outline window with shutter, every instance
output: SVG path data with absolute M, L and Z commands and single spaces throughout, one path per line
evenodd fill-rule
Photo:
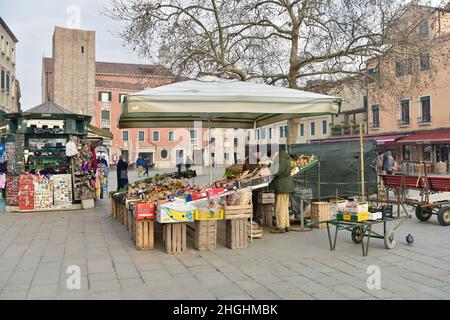
M 4 91 L 5 89 L 5 72 L 2 68 L 1 73 L 1 90 Z
M 409 104 L 409 100 L 402 100 L 401 103 L 401 123 L 404 124 L 409 124 L 410 120 Z
M 379 113 L 379 105 L 372 105 L 372 127 L 374 128 L 378 128 L 380 124 Z
M 311 122 L 310 125 L 310 135 L 313 136 L 315 135 L 315 122 Z
M 421 116 L 420 123 L 430 123 L 432 119 L 431 118 L 431 100 L 429 96 L 425 96 L 427 97 L 421 97 Z
M 326 120 L 323 120 L 322 123 L 322 132 L 325 136 L 327 134 L 328 126 L 328 124 Z
M 8 72 L 6 75 L 6 92 L 9 93 L 10 91 L 10 75 Z

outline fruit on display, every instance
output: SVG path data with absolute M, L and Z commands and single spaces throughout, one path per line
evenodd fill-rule
M 233 165 L 225 169 L 225 176 L 229 179 L 234 179 L 239 181 L 263 177 L 272 175 L 271 174 L 269 168 L 267 165 L 260 164 L 259 163 L 257 168 L 256 168 L 252 171 L 247 170 L 243 171 L 243 166 L 239 164 L 235 165 Z
M 317 157 L 314 155 L 308 156 L 302 155 L 298 157 L 291 159 L 291 164 L 292 168 L 296 167 L 300 167 L 301 168 L 306 166 L 312 163 L 317 160 Z
M 225 171 L 224 177 L 226 177 L 229 179 L 234 179 L 238 176 L 243 172 L 243 164 L 234 164 L 229 167 L 226 168 Z

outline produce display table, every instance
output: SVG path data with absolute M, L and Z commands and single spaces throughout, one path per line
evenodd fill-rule
M 186 252 L 186 231 L 188 223 L 195 223 L 195 248 L 200 251 L 212 251 L 217 249 L 217 220 L 226 219 L 226 247 L 233 249 L 246 248 L 253 237 L 262 238 L 262 229 L 252 221 L 253 208 L 251 198 L 251 191 L 267 187 L 272 180 L 273 176 L 258 176 L 255 171 L 250 174 L 246 173 L 243 179 L 226 179 L 216 182 L 213 186 L 209 185 L 201 187 L 192 186 L 185 175 L 176 174 L 165 174 L 129 184 L 127 192 L 116 192 L 111 194 L 111 216 L 118 219 L 123 226 L 128 230 L 130 238 L 135 241 L 137 250 L 150 250 L 154 248 L 154 223 L 162 224 L 163 232 L 163 242 L 167 253 L 173 254 Z M 265 194 L 264 203 L 273 207 L 274 198 L 273 194 Z M 195 176 L 195 172 L 191 172 L 188 177 Z
M 371 238 L 384 239 L 384 244 L 387 249 L 391 249 L 395 247 L 397 241 L 395 231 L 398 228 L 411 216 L 407 215 L 402 217 L 385 217 L 381 219 L 372 221 L 363 221 L 359 222 L 351 221 L 343 221 L 335 219 L 326 221 L 316 222 L 319 223 L 326 223 L 327 230 L 330 248 L 331 251 L 334 251 L 336 246 L 338 230 L 341 229 L 346 230 L 351 232 L 352 241 L 357 244 L 361 243 L 363 256 L 367 256 L 369 247 L 370 240 Z M 379 233 L 372 230 L 372 226 L 377 224 L 383 224 L 383 233 Z M 387 222 L 400 221 L 392 228 L 387 231 Z M 333 242 L 332 239 L 330 229 L 330 225 L 336 226 L 335 231 Z M 366 244 L 363 238 L 367 238 Z

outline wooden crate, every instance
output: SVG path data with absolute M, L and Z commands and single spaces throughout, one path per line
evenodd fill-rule
M 136 220 L 134 219 L 132 219 L 131 224 L 131 238 L 134 242 L 136 239 Z
M 260 192 L 258 198 L 258 203 L 261 204 L 275 204 L 275 194 L 271 192 Z
M 217 244 L 217 220 L 202 220 L 200 221 L 195 221 L 195 248 L 200 251 L 212 251 L 216 250 Z
M 311 221 L 314 222 L 322 221 L 326 221 L 330 219 L 330 204 L 327 202 L 312 202 L 311 205 Z M 326 228 L 326 223 L 322 223 L 320 224 L 316 224 L 315 227 L 321 229 Z
M 186 229 L 187 223 L 168 223 L 163 225 L 163 239 L 167 253 L 171 254 L 180 253 L 184 253 L 186 250 Z
M 244 248 L 248 247 L 248 219 L 234 219 L 226 221 L 226 246 L 231 249 L 237 249 Z
M 154 242 L 155 237 L 154 226 L 154 220 L 142 220 L 138 221 L 134 220 L 135 239 L 135 243 L 137 250 L 150 250 L 154 249 Z
M 250 222 L 248 222 L 248 229 L 249 237 L 251 237 L 254 239 L 262 238 L 263 234 L 263 230 L 261 226 L 257 223 L 256 222 L 252 222 L 252 228 L 250 228 Z
M 117 206 L 116 202 L 112 196 L 111 199 L 111 212 L 112 218 L 117 219 Z
M 131 238 L 132 239 L 134 238 L 135 228 L 135 219 L 134 215 L 130 214 L 128 214 L 128 224 L 127 222 L 128 227 L 128 231 Z
M 123 204 L 118 203 L 117 206 L 117 216 L 119 221 L 122 225 L 124 224 L 123 221 L 125 213 L 125 205 Z
M 122 223 L 124 226 L 127 231 L 128 229 L 128 217 L 130 214 L 128 210 L 125 206 L 124 204 L 123 208 Z
M 225 211 L 224 218 L 225 220 L 251 218 L 253 210 L 253 206 L 251 205 L 238 205 L 236 206 L 225 206 Z
M 273 219 L 275 212 L 275 205 L 273 204 L 259 204 L 257 210 L 257 216 L 262 219 L 262 224 L 264 227 L 268 227 L 270 228 L 274 226 L 273 223 Z

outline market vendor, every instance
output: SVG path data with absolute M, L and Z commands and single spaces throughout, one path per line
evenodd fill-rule
M 283 233 L 290 230 L 289 213 L 289 194 L 294 193 L 295 189 L 293 180 L 291 176 L 291 162 L 289 154 L 285 151 L 281 151 L 270 168 L 272 173 L 275 177 L 273 184 L 275 190 L 276 198 L 275 217 L 276 215 L 276 227 L 270 232 L 275 233 Z

